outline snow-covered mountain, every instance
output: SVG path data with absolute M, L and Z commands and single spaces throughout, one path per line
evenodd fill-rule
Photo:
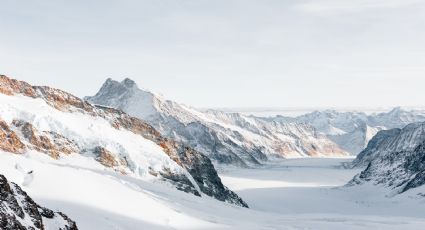
M 419 187 L 425 184 L 425 123 L 412 123 L 401 129 L 395 129 L 380 131 L 369 143 L 366 149 L 360 153 L 354 161 L 352 166 L 367 166 L 365 170 L 355 177 L 349 184 L 362 184 L 367 182 L 392 188 L 396 194 L 405 192 L 411 189 Z
M 303 115 L 294 118 L 278 116 L 273 119 L 281 121 L 302 122 L 314 126 L 320 133 L 325 135 L 330 139 L 336 143 L 343 149 L 354 155 L 360 153 L 367 145 L 369 141 L 378 131 L 396 128 L 402 128 L 411 123 L 416 122 L 425 121 L 425 110 L 405 110 L 401 108 L 396 108 L 388 112 L 368 115 L 362 112 L 340 112 L 333 110 L 317 111 Z
M 421 213 L 424 204 L 418 199 L 406 199 L 402 196 L 396 196 L 389 199 L 375 190 L 377 186 L 341 187 L 362 169 L 340 167 L 341 163 L 347 164 L 350 159 L 344 158 L 337 159 L 311 158 L 277 160 L 265 167 L 246 168 L 238 167 L 224 167 L 220 175 L 225 183 L 250 203 L 251 208 L 241 208 L 246 204 L 240 197 L 224 186 L 209 159 L 201 153 L 178 142 L 164 137 L 150 125 L 121 111 L 108 107 L 94 106 L 65 92 L 47 87 L 38 87 L 0 76 L 0 173 L 27 192 L 41 207 L 48 207 L 56 213 L 53 219 L 42 219 L 46 229 L 60 229 L 59 224 L 69 223 L 58 211 L 64 212 L 82 229 L 103 229 L 107 230 L 126 229 L 283 229 L 342 229 L 421 229 L 425 222 Z M 268 130 L 276 136 L 291 130 L 297 138 L 311 138 L 310 134 L 316 132 L 312 126 L 233 114 L 225 114 L 215 111 L 201 112 L 202 116 L 211 117 L 233 128 L 240 126 L 252 133 L 264 133 Z M 406 161 L 410 172 L 423 167 L 422 161 L 416 157 L 411 161 Z M 420 178 L 411 181 L 405 188 L 421 185 L 420 173 L 412 174 L 411 178 Z M 0 177 L 0 196 L 6 191 Z M 4 219 L 0 219 L 0 230 L 4 228 Z M 49 214 L 38 208 L 41 216 Z M 17 201 L 30 199 L 17 196 Z M 4 198 L 0 197 L 1 205 L 5 205 Z M 239 126 L 242 118 L 248 120 Z M 419 148 L 414 148 L 416 152 L 424 152 Z M 382 173 L 381 178 L 389 175 Z M 369 144 L 378 143 L 372 140 Z
M 209 158 L 193 149 L 173 140 L 164 137 L 151 126 L 116 109 L 94 106 L 72 95 L 57 89 L 44 86 L 32 86 L 24 82 L 11 79 L 5 76 L 0 76 L 0 150 L 13 154 L 26 154 L 32 152 L 42 153 L 60 161 L 69 156 L 77 154 L 86 158 L 95 165 L 95 170 L 104 170 L 155 183 L 165 183 L 178 189 L 199 196 L 205 194 L 216 199 L 241 206 L 247 207 L 246 203 L 233 192 L 226 188 L 222 183 Z M 76 164 L 83 168 L 87 166 Z
M 55 212 L 47 208 L 41 206 L 34 202 L 34 200 L 16 184 L 7 180 L 3 175 L 0 175 L 0 229 L 7 230 L 28 230 L 32 229 L 47 230 L 54 230 L 58 229 L 69 230 L 78 230 L 76 223 L 67 216 L 61 212 Z
M 281 122 L 234 113 L 227 113 L 213 110 L 201 111 L 188 106 L 164 99 L 152 93 L 138 88 L 134 81 L 127 79 L 120 82 L 108 78 L 96 95 L 84 98 L 94 104 L 117 108 L 133 116 L 145 120 L 166 136 L 184 142 L 199 151 L 205 153 L 212 159 L 220 163 L 229 163 L 242 166 L 259 164 L 271 157 L 312 156 L 343 156 L 347 153 L 342 150 L 324 135 L 319 134 L 314 128 L 306 124 L 299 124 L 295 122 Z

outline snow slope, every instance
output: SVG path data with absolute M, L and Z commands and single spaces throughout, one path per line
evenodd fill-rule
M 140 189 L 139 184 L 155 187 L 153 183 L 144 180 L 126 176 L 103 168 L 91 158 L 80 155 L 69 155 L 58 161 L 50 158 L 43 154 L 32 151 L 24 155 L 12 155 L 4 152 L 0 153 L 0 171 L 19 184 L 23 184 L 26 174 L 16 169 L 18 167 L 33 171 L 34 178 L 23 186 L 36 200 L 43 204 L 69 211 L 69 215 L 75 219 L 80 229 L 116 229 L 117 225 L 120 229 L 126 229 L 126 221 L 131 219 L 127 229 L 148 228 L 168 222 L 168 226 L 178 226 L 182 228 L 193 226 L 208 226 L 205 221 L 195 219 L 174 210 L 158 201 L 152 193 Z M 175 190 L 164 184 L 160 184 L 168 192 L 174 192 Z
M 317 133 L 315 129 L 309 125 L 290 122 L 271 121 L 237 113 L 227 113 L 213 110 L 201 111 L 188 106 L 164 99 L 150 92 L 139 89 L 134 81 L 126 79 L 121 82 L 108 79 L 94 97 L 85 97 L 90 103 L 108 106 L 122 110 L 131 115 L 145 120 L 166 136 L 179 140 L 204 153 L 219 163 L 235 164 L 240 166 L 257 165 L 270 158 L 279 157 L 329 156 L 343 156 L 347 154 L 325 136 Z

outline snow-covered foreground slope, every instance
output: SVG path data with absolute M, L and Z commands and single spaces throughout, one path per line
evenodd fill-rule
M 188 198 L 192 196 L 179 192 L 165 184 L 155 185 L 145 180 L 132 178 L 103 168 L 90 158 L 79 155 L 66 156 L 61 161 L 57 161 L 37 152 L 31 152 L 23 156 L 0 152 L 0 172 L 7 176 L 11 180 L 23 186 L 31 196 L 42 204 L 48 204 L 52 208 L 68 211 L 70 216 L 74 217 L 80 229 L 149 229 L 156 226 L 188 228 L 192 226 L 199 227 L 208 226 L 208 222 L 193 218 L 169 207 L 160 200 L 161 193 L 156 194 L 143 188 L 162 188 L 157 191 Z M 30 179 L 26 171 L 33 171 Z
M 369 141 L 378 131 L 396 128 L 402 128 L 411 123 L 416 122 L 425 121 L 425 110 L 407 110 L 398 107 L 388 112 L 368 114 L 361 112 L 341 112 L 333 110 L 317 111 L 298 116 L 294 118 L 278 116 L 269 119 L 272 120 L 291 122 L 302 122 L 313 126 L 322 134 L 326 135 L 330 139 L 336 143 L 343 149 L 349 152 L 353 155 L 356 155 L 362 151 L 367 145 Z
M 21 186 L 40 204 L 62 210 L 77 222 L 80 229 L 87 230 L 96 229 L 109 230 L 124 229 L 128 230 L 147 229 L 301 229 L 421 229 L 425 222 L 421 211 L 424 203 L 420 200 L 386 198 L 377 194 L 370 187 L 352 188 L 333 188 L 344 184 L 359 170 L 349 170 L 339 167 L 341 162 L 346 162 L 351 159 L 305 159 L 289 160 L 260 169 L 245 169 L 235 168 L 221 173 L 224 182 L 234 189 L 250 202 L 253 208 L 247 209 L 224 203 L 208 197 L 198 197 L 178 191 L 166 184 L 150 183 L 138 178 L 128 177 L 101 167 L 89 157 L 78 155 L 69 155 L 58 161 L 37 152 L 31 152 L 26 155 L 14 155 L 0 152 L 0 172 Z M 26 173 L 29 169 L 33 171 L 33 176 L 29 178 Z
M 310 125 L 293 122 L 281 122 L 276 120 L 272 121 L 236 113 L 227 113 L 213 110 L 202 111 L 171 101 L 166 100 L 159 96 L 147 91 L 139 89 L 133 80 L 126 79 L 121 82 L 108 79 L 94 97 L 85 97 L 90 103 L 107 106 L 122 110 L 131 115 L 145 120 L 157 129 L 164 135 L 183 142 L 201 152 L 206 154 L 212 159 L 220 163 L 227 163 L 241 166 L 252 165 L 257 165 L 274 157 L 334 156 L 343 156 L 347 154 L 324 135 L 320 134 Z

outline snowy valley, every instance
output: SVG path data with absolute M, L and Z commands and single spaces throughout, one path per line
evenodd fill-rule
M 424 201 L 417 198 L 413 199 L 406 195 L 390 198 L 381 193 L 385 188 L 368 185 L 352 188 L 343 186 L 360 170 L 348 170 L 341 167 L 341 163 L 349 162 L 353 159 L 292 159 L 278 164 L 252 170 L 237 168 L 223 171 L 220 175 L 224 183 L 239 194 L 251 207 L 248 209 L 228 204 L 206 197 L 197 197 L 161 184 L 155 184 L 99 169 L 85 158 L 77 155 L 66 157 L 59 162 L 39 153 L 30 153 L 27 157 L 3 153 L 0 158 L 2 172 L 12 180 L 22 184 L 26 177 L 25 173 L 16 170 L 15 165 L 35 172 L 33 180 L 24 187 L 37 202 L 55 210 L 61 210 L 74 219 L 80 229 L 220 229 L 342 229 L 420 229 L 425 223 L 422 213 Z M 45 186 L 53 183 L 56 186 Z

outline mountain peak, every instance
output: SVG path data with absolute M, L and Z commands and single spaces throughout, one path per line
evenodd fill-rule
M 91 97 L 84 97 L 85 100 L 93 102 L 96 101 L 96 97 L 101 97 L 106 95 L 109 97 L 115 97 L 121 95 L 128 94 L 132 95 L 135 92 L 141 92 L 136 83 L 132 79 L 128 78 L 126 78 L 120 82 L 115 80 L 111 78 L 107 78 L 100 89 L 96 94 L 95 96 Z
M 101 91 L 105 90 L 108 91 L 112 89 L 122 89 L 119 91 L 123 91 L 127 89 L 138 88 L 138 87 L 134 80 L 130 79 L 131 78 L 126 78 L 120 82 L 112 79 L 113 78 L 107 78 L 102 87 Z
M 389 113 L 390 114 L 394 114 L 399 113 L 403 110 L 399 105 L 398 107 L 394 107 Z
M 128 88 L 138 87 L 137 86 L 137 85 L 134 80 L 133 80 L 129 78 L 125 78 L 122 82 L 121 80 L 121 84 L 122 84 Z

